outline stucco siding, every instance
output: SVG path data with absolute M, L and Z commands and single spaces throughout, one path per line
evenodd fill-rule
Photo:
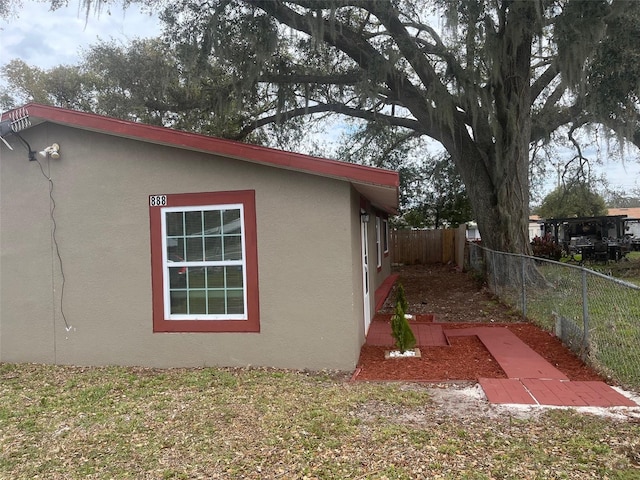
M 362 335 L 362 307 L 354 292 L 360 273 L 360 257 L 353 234 L 359 227 L 352 188 L 348 182 L 78 130 L 45 123 L 23 133 L 35 150 L 56 142 L 60 144 L 61 159 L 49 161 L 54 188 L 56 233 L 66 281 L 62 306 L 71 329 L 67 331 L 60 313 L 61 275 L 50 232 L 48 182 L 35 162 L 29 162 L 22 146 L 14 141 L 14 152 L 3 151 L 1 166 L 1 293 L 0 316 L 1 360 L 91 365 L 110 364 L 159 366 L 242 365 L 266 365 L 275 367 L 352 369 L 357 361 Z M 152 316 L 148 195 L 151 194 L 255 190 L 256 202 L 261 333 L 152 333 Z
M 48 181 L 40 171 L 38 165 L 28 161 L 26 149 L 18 143 L 14 148 L 19 156 L 19 163 L 7 156 L 4 148 L 0 160 L 0 198 L 2 207 L 0 215 L 0 337 L 2 358 L 12 355 L 21 346 L 28 345 L 29 361 L 48 363 L 54 360 L 55 344 L 52 340 L 54 328 L 52 317 L 54 310 L 52 293 L 53 287 L 51 238 L 50 205 Z

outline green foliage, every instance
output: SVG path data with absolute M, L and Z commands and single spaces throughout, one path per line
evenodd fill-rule
M 29 66 L 19 59 L 12 60 L 0 69 L 7 80 L 8 86 L 0 99 L 3 108 L 12 108 L 27 101 L 47 104 L 184 130 L 230 138 L 236 137 L 245 125 L 247 116 L 253 116 L 260 100 L 237 94 L 230 71 L 213 62 L 202 65 L 199 61 L 197 48 L 185 46 L 178 48 L 158 39 L 134 40 L 125 47 L 113 42 L 98 42 L 83 52 L 80 64 L 76 66 L 59 66 L 46 70 Z M 248 140 L 260 142 L 265 139 L 255 136 Z
M 401 284 L 403 283 L 398 283 L 396 290 L 396 296 L 395 298 L 397 306 L 398 304 L 405 314 L 408 310 L 408 303 L 403 285 Z
M 546 258 L 558 261 L 562 256 L 562 249 L 550 233 L 546 233 L 544 237 L 535 236 L 531 243 L 532 247 L 533 255 L 539 257 Z
M 607 209 L 603 198 L 598 194 L 590 189 L 586 183 L 575 183 L 567 186 L 562 186 L 553 191 L 544 199 L 542 204 L 537 211 L 540 216 L 544 218 L 561 218 L 580 217 L 601 216 L 607 214 Z
M 416 133 L 389 124 L 383 121 L 372 121 L 359 125 L 348 137 L 344 138 L 336 156 L 349 162 L 373 166 L 398 171 L 400 179 L 399 193 L 400 215 L 396 226 L 401 227 L 430 228 L 455 227 L 473 219 L 471 205 L 463 182 L 451 157 L 446 154 L 433 155 L 428 152 L 428 144 Z
M 473 220 L 473 214 L 471 204 L 463 181 L 450 157 L 446 155 L 439 158 L 433 166 L 428 182 L 433 193 L 430 200 L 426 202 L 428 215 L 432 220 L 434 228 L 440 228 L 444 226 L 455 228 L 464 223 Z
M 402 306 L 402 303 L 399 299 L 396 303 L 394 314 L 391 319 L 391 323 L 392 335 L 396 342 L 396 346 L 401 353 L 414 348 L 416 344 L 415 336 L 405 316 L 405 311 Z
M 397 227 L 431 228 L 454 228 L 473 219 L 472 207 L 464 184 L 451 158 L 447 155 L 422 157 L 419 164 L 412 164 L 406 163 L 398 168 L 400 179 L 400 199 L 401 209 Z
M 627 135 L 637 134 L 637 123 L 640 117 L 638 105 L 640 105 L 640 59 L 637 40 L 640 36 L 640 2 L 620 2 L 619 8 L 624 8 L 624 15 L 617 15 L 610 19 L 607 26 L 607 34 L 594 52 L 594 57 L 587 67 L 588 83 L 592 94 L 589 98 L 589 106 L 596 115 L 604 116 L 622 122 L 626 121 L 627 126 L 623 128 L 623 132 Z

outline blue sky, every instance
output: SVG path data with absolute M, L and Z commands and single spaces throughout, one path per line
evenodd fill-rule
M 0 22 L 0 66 L 15 58 L 20 58 L 30 65 L 36 65 L 44 69 L 61 64 L 75 64 L 82 49 L 100 40 L 114 40 L 124 43 L 136 37 L 156 36 L 161 32 L 158 20 L 147 13 L 142 12 L 135 6 L 124 11 L 118 7 L 103 8 L 99 15 L 92 12 L 86 22 L 84 13 L 80 8 L 80 0 L 70 0 L 69 6 L 53 12 L 49 11 L 48 4 L 24 0 L 16 18 Z M 619 160 L 607 161 L 606 146 L 600 154 L 604 164 L 595 168 L 596 173 L 605 173 L 612 187 L 629 189 L 640 188 L 640 152 L 636 149 L 630 149 L 623 164 Z M 547 183 L 549 190 L 555 186 L 555 175 Z

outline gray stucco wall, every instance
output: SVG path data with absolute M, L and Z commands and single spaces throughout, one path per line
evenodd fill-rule
M 49 184 L 36 162 L 29 162 L 24 148 L 13 138 L 14 152 L 3 147 L 0 166 L 0 360 L 10 362 L 33 362 L 90 365 L 113 364 L 165 367 L 219 365 L 229 366 L 266 365 L 272 367 L 351 370 L 356 364 L 363 339 L 362 279 L 359 240 L 359 197 L 346 182 L 62 127 L 45 123 L 22 133 L 37 151 L 54 142 L 60 143 L 60 160 L 41 160 L 46 170 L 50 165 L 54 191 L 56 236 L 66 279 L 62 306 L 71 329 L 67 331 L 60 311 L 61 272 L 51 235 Z M 256 195 L 261 333 L 152 333 L 152 322 L 148 194 L 242 190 L 255 189 Z

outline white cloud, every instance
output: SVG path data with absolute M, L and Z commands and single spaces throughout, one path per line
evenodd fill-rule
M 85 20 L 85 13 L 79 6 L 79 2 L 70 2 L 69 6 L 51 12 L 45 4 L 25 0 L 18 12 L 18 17 L 0 22 L 0 64 L 4 65 L 13 58 L 23 59 L 28 65 L 49 68 L 61 64 L 73 64 L 77 62 L 81 49 L 95 43 L 99 40 L 112 40 L 124 42 L 134 38 L 160 35 L 160 25 L 158 19 L 132 6 L 124 12 L 119 6 L 106 7 L 99 13 L 91 13 Z

